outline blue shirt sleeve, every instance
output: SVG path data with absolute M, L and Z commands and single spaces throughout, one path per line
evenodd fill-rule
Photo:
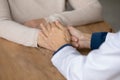
M 108 32 L 95 32 L 97 33 L 93 33 L 91 39 L 91 44 L 90 47 L 91 45 L 91 50 L 96 49 L 98 49 L 100 46 L 105 40 Z

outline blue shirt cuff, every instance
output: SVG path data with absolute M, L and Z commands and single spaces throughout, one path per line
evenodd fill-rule
M 58 49 L 58 50 L 54 52 L 53 56 L 62 49 L 67 46 L 73 46 L 70 44 L 66 44 L 62 46 Z
M 91 43 L 90 47 L 91 45 L 91 50 L 96 49 L 98 49 L 103 42 L 105 41 L 106 37 L 106 36 L 108 32 L 95 32 L 97 33 L 93 33 L 91 39 Z

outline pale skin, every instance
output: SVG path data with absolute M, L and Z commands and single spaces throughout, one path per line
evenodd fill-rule
M 51 41 L 53 39 L 54 41 L 56 40 L 54 40 L 55 39 L 55 36 L 56 36 L 56 39 L 58 38 L 54 33 L 57 33 L 59 31 L 56 27 L 55 29 L 53 27 L 61 26 L 61 27 L 66 27 L 67 29 L 64 29 L 64 31 L 60 31 L 63 32 L 64 34 L 67 34 L 65 32 L 67 32 L 67 30 L 68 30 L 71 36 L 70 37 L 71 37 L 71 44 L 75 47 L 81 49 L 81 48 L 90 48 L 91 34 L 88 34 L 88 33 L 84 33 L 76 29 L 76 28 L 70 26 L 70 27 L 66 27 L 66 26 L 64 26 L 57 21 L 57 22 L 53 22 L 53 23 L 47 23 L 47 21 L 44 18 L 41 18 L 41 19 L 35 19 L 35 20 L 31 20 L 24 23 L 24 25 L 28 26 L 28 27 L 32 27 L 33 28 L 43 29 L 43 31 L 42 32 L 45 33 L 45 32 L 48 32 L 46 31 L 47 30 L 49 29 L 49 32 L 51 35 L 48 36 L 51 36 Z M 50 44 L 50 42 L 46 41 L 45 40 L 42 40 L 43 34 L 42 34 L 41 31 L 39 35 L 40 35 L 39 38 L 38 38 L 39 40 L 38 41 L 39 46 L 41 46 L 47 48 L 47 49 L 53 50 L 52 47 L 50 47 L 49 45 L 45 44 L 43 45 L 43 43 L 49 43 Z M 54 31 L 50 31 L 52 26 L 52 29 L 54 29 Z M 53 32 L 53 33 L 50 33 L 50 32 Z M 54 36 L 51 36 L 51 35 L 54 35 Z M 51 45 L 53 42 L 51 42 Z M 45 35 L 47 35 L 46 33 Z M 59 35 L 61 35 L 59 34 Z M 65 31 L 66 30 L 66 31 Z M 49 37 L 50 38 L 50 37 Z M 60 44 L 59 44 L 60 45 Z

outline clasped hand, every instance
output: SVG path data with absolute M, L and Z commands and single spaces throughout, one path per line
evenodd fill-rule
M 60 47 L 65 44 L 69 44 L 71 39 L 70 35 L 66 27 L 62 27 L 64 26 L 62 25 L 57 21 L 56 22 L 50 23 L 49 22 L 46 26 L 42 24 L 40 24 L 40 28 L 41 30 L 39 34 L 40 36 L 38 38 L 38 44 L 42 47 L 46 48 L 50 50 L 55 51 Z
M 66 27 L 61 24 L 57 21 L 52 23 L 49 23 L 43 18 L 39 19 L 37 19 L 28 21 L 23 24 L 25 25 L 32 28 L 37 28 L 41 30 L 38 37 L 38 45 L 41 47 L 43 47 L 53 51 L 55 51 L 60 47 L 65 44 L 67 44 L 71 42 L 72 45 L 77 48 L 90 48 L 91 34 L 84 33 L 78 30 L 73 27 Z M 69 33 L 70 31 L 70 35 Z

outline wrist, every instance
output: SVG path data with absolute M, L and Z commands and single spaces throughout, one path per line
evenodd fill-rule
M 85 34 L 86 45 L 85 46 L 86 48 L 90 48 L 91 40 L 91 34 Z
M 39 37 L 40 33 L 39 31 L 37 38 L 37 47 L 40 47 L 40 35 Z
M 83 33 L 84 34 L 80 36 L 82 37 L 79 37 L 79 48 L 90 48 L 91 40 L 91 34 Z
M 63 43 L 58 45 L 53 49 L 55 53 L 61 46 L 62 46 L 70 43 L 66 42 L 65 42 Z M 57 43 L 56 42 L 56 44 L 57 44 Z
M 62 49 L 67 46 L 73 46 L 70 44 L 65 44 L 63 45 L 56 50 L 53 54 L 54 55 L 59 51 Z

